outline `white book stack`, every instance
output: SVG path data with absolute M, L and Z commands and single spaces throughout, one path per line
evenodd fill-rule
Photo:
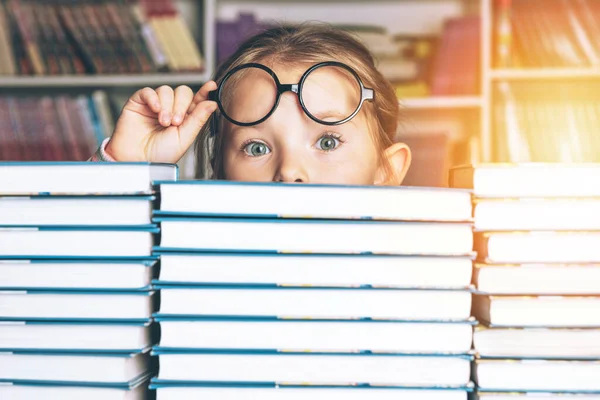
M 177 178 L 177 166 L 124 163 L 0 163 L 0 398 L 4 400 L 38 399 L 69 400 L 73 399 L 138 400 L 146 398 L 149 377 L 154 370 L 150 349 L 157 339 L 156 328 L 151 319 L 156 299 L 151 287 L 156 261 L 151 252 L 158 228 L 151 220 L 152 204 L 155 199 L 151 183 L 154 179 L 173 180 Z
M 475 371 L 478 397 L 492 400 L 537 397 L 545 399 L 596 399 L 600 396 L 600 258 L 600 164 L 486 164 L 454 169 L 451 175 L 454 187 L 471 188 L 474 192 L 475 248 L 478 254 L 474 272 L 475 290 L 473 313 L 481 325 L 475 328 L 474 345 L 477 356 Z
M 469 191 L 445 189 L 192 181 L 158 183 L 161 202 L 153 220 L 161 225 L 161 240 L 155 254 L 160 256 L 160 276 L 153 283 L 161 298 L 156 320 L 160 323 L 161 337 L 153 352 L 159 358 L 159 373 L 152 381 L 158 400 L 207 398 L 213 400 L 238 399 L 370 399 L 466 400 L 470 390 L 472 323 L 470 318 L 472 259 L 471 199 Z

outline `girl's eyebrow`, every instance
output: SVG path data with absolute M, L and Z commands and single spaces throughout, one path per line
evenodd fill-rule
M 347 117 L 347 115 L 341 115 L 343 114 L 336 110 L 327 110 L 323 111 L 320 111 L 316 113 L 312 114 L 316 117 L 320 119 L 323 119 L 327 117 L 335 117 L 341 119 L 343 119 Z
M 321 120 L 326 121 L 327 118 L 334 118 L 338 120 L 341 120 L 349 116 L 341 113 L 337 110 L 324 110 L 326 111 L 321 111 L 313 113 L 313 114 L 316 118 Z M 351 124 L 355 125 L 357 116 L 355 116 L 355 117 L 341 125 L 333 125 L 336 126 L 341 126 L 349 124 Z

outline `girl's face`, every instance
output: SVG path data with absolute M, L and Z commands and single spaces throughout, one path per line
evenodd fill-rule
M 319 124 L 308 117 L 303 110 L 295 93 L 286 92 L 281 95 L 278 107 L 268 119 L 257 125 L 245 127 L 225 122 L 223 131 L 224 137 L 223 164 L 225 176 L 227 180 L 371 185 L 375 183 L 380 163 L 380 152 L 376 147 L 368 128 L 364 108 L 349 122 L 335 126 Z M 340 104 L 356 104 L 351 82 L 340 84 L 339 77 L 331 76 L 332 80 L 322 79 L 323 84 L 307 86 L 303 94 L 306 103 L 311 102 L 311 108 L 322 114 L 317 116 L 323 120 L 334 117 L 330 99 L 341 99 Z M 259 103 L 272 88 L 272 83 L 262 79 L 241 79 L 236 84 L 231 106 L 239 116 L 265 106 Z M 298 83 L 303 73 L 310 65 L 291 68 L 283 65 L 269 66 L 278 77 L 281 83 Z

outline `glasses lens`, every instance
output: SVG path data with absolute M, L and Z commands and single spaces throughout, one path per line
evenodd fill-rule
M 228 80 L 223 85 L 221 93 L 221 101 L 225 114 L 231 119 L 240 123 L 254 123 L 262 119 L 271 111 L 275 104 L 277 96 L 277 86 L 272 76 L 267 72 L 259 68 L 251 67 L 241 69 L 230 76 Z
M 303 84 L 301 96 L 307 110 L 312 116 L 321 121 L 330 123 L 342 121 L 353 114 L 360 105 L 361 97 L 361 87 L 359 82 L 351 72 L 344 68 L 336 66 L 322 66 L 312 71 L 307 77 Z

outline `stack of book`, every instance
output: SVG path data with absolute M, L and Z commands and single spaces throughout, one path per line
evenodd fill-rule
M 161 241 L 155 252 L 160 256 L 160 276 L 152 283 L 160 292 L 160 310 L 155 316 L 160 325 L 161 336 L 152 353 L 159 356 L 159 374 L 151 382 L 159 400 L 205 398 L 218 399 L 322 399 L 337 398 L 360 399 L 466 399 L 470 388 L 472 332 L 471 307 L 472 244 L 471 201 L 470 191 L 448 189 L 278 184 L 206 181 L 159 182 L 160 202 L 154 221 L 161 224 Z
M 152 179 L 176 179 L 177 168 L 172 165 L 85 163 L 1 163 L 0 168 L 0 396 L 4 400 L 31 399 L 142 399 L 147 391 L 147 382 L 152 371 L 150 348 L 155 342 L 150 318 L 155 308 L 151 282 L 155 261 L 151 256 L 156 225 L 151 222 L 152 200 Z
M 480 397 L 494 400 L 530 396 L 532 392 L 545 392 L 544 398 L 553 399 L 581 398 L 581 393 L 596 393 L 593 399 L 600 395 L 600 251 L 600 185 L 600 164 L 485 164 L 453 169 L 450 185 L 461 188 L 472 188 L 475 196 L 474 216 L 475 232 L 475 248 L 478 254 L 474 275 L 477 290 L 472 314 L 484 325 L 476 327 L 473 344 L 477 354 L 475 374 Z

